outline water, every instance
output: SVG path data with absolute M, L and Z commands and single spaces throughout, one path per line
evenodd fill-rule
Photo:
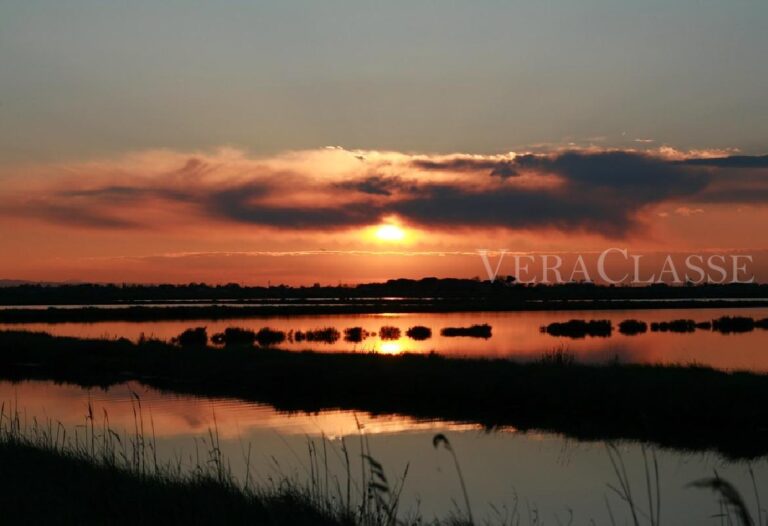
M 284 331 L 308 330 L 325 327 L 334 327 L 342 333 L 345 328 L 359 326 L 370 332 L 378 332 L 382 326 L 397 326 L 403 334 L 398 340 L 383 340 L 376 335 L 356 344 L 340 339 L 334 343 L 285 342 L 281 347 L 292 350 L 375 352 L 394 354 L 405 352 L 425 353 L 432 351 L 451 356 L 511 357 L 522 360 L 536 359 L 546 352 L 562 348 L 575 354 L 579 361 L 601 363 L 616 360 L 629 363 L 700 364 L 726 370 L 744 370 L 768 372 L 768 331 L 758 329 L 749 333 L 727 334 L 703 330 L 685 334 L 649 332 L 634 336 L 621 335 L 616 328 L 622 320 L 632 318 L 650 323 L 684 318 L 705 322 L 723 316 L 749 316 L 759 320 L 768 317 L 768 308 L 702 308 L 697 309 L 638 309 L 634 310 L 430 313 L 343 315 L 315 315 L 221 320 L 37 324 L 0 324 L 0 328 L 45 331 L 58 335 L 85 337 L 123 337 L 136 340 L 142 335 L 170 339 L 189 327 L 206 326 L 210 335 L 229 327 L 241 327 L 256 330 L 266 326 Z M 614 334 L 607 338 L 588 337 L 583 339 L 560 338 L 539 332 L 542 325 L 573 319 L 610 319 L 614 325 Z M 445 327 L 466 326 L 484 323 L 492 324 L 493 334 L 490 339 L 440 336 L 440 330 Z M 405 335 L 406 329 L 416 325 L 423 325 L 432 328 L 432 337 L 424 341 L 414 341 Z
M 433 449 L 432 438 L 436 432 L 448 435 L 460 460 L 476 517 L 495 517 L 494 507 L 512 509 L 516 503 L 526 525 L 528 514 L 537 511 L 544 524 L 568 523 L 569 509 L 574 513 L 574 524 L 610 523 L 605 502 L 607 496 L 620 525 L 629 514 L 606 484 L 617 484 L 603 442 L 576 442 L 555 434 L 521 433 L 511 429 L 488 433 L 473 426 L 444 422 L 422 422 L 403 416 L 374 417 L 368 414 L 343 411 L 285 414 L 263 405 L 227 399 L 208 399 L 164 393 L 133 383 L 100 390 L 37 381 L 16 383 L 0 382 L 0 400 L 20 411 L 28 426 L 35 420 L 61 422 L 71 435 L 82 433 L 89 402 L 93 407 L 97 422 L 107 413 L 112 430 L 132 432 L 135 424 L 132 392 L 139 394 L 145 429 L 153 427 L 161 460 L 181 459 L 187 465 L 194 465 L 195 450 L 204 451 L 209 429 L 217 428 L 223 452 L 239 479 L 245 478 L 247 450 L 251 449 L 250 469 L 254 482 L 267 483 L 287 476 L 306 481 L 308 474 L 307 443 L 313 439 L 317 445 L 326 436 L 329 471 L 345 485 L 340 450 L 342 436 L 351 450 L 353 476 L 359 472 L 359 424 L 370 445 L 371 452 L 384 466 L 391 481 L 409 465 L 403 496 L 404 511 L 419 510 L 427 518 L 444 517 L 463 502 L 453 463 L 446 451 Z M 736 484 L 754 509 L 754 494 L 746 463 L 727 461 L 714 454 L 659 450 L 658 454 L 662 497 L 662 522 L 670 524 L 719 524 L 712 516 L 719 511 L 716 498 L 706 491 L 685 488 L 689 482 L 718 473 Z M 641 445 L 634 443 L 619 444 L 637 500 L 645 508 L 646 497 Z M 752 463 L 763 502 L 768 500 L 768 463 L 763 458 Z M 359 488 L 353 483 L 353 495 Z

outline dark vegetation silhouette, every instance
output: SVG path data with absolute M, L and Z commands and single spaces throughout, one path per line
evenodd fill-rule
M 694 320 L 686 319 L 677 319 L 677 320 L 657 322 L 651 322 L 651 332 L 665 332 L 686 333 L 690 333 L 696 331 L 696 324 Z
M 678 286 L 655 284 L 642 287 L 630 286 L 607 286 L 586 282 L 558 284 L 523 284 L 501 277 L 495 281 L 471 279 L 426 277 L 421 279 L 392 279 L 385 282 L 354 285 L 292 287 L 284 285 L 265 286 L 244 286 L 232 283 L 224 285 L 208 285 L 203 283 L 148 285 L 120 284 L 72 284 L 50 285 L 25 284 L 0 288 L 0 305 L 43 305 L 66 304 L 70 305 L 145 302 L 163 302 L 224 301 L 245 302 L 252 300 L 269 300 L 280 301 L 294 299 L 326 301 L 330 298 L 350 300 L 394 297 L 407 298 L 463 298 L 481 298 L 506 302 L 533 300 L 541 301 L 564 300 L 684 299 L 741 298 L 768 299 L 768 284 L 709 284 Z
M 756 326 L 768 320 L 759 320 L 756 325 L 754 318 L 748 317 L 736 317 L 724 316 L 712 321 L 712 330 L 726 334 L 731 333 L 749 332 L 754 330 Z
M 184 331 L 179 335 L 172 339 L 173 343 L 176 343 L 182 347 L 188 348 L 195 347 L 205 347 L 208 343 L 208 338 L 207 329 L 204 327 L 198 327 L 196 328 L 191 328 Z
M 196 448 L 196 463 L 185 469 L 179 456 L 175 463 L 158 460 L 156 435 L 144 433 L 140 401 L 137 397 L 137 429 L 133 435 L 121 435 L 108 425 L 108 414 L 104 413 L 103 422 L 95 425 L 93 415 L 86 416 L 83 440 L 59 442 L 57 433 L 51 437 L 52 421 L 48 428 L 23 424 L 20 411 L 0 412 L 0 463 L 3 467 L 0 494 L 4 522 L 11 524 L 155 524 L 172 525 L 209 524 L 283 526 L 393 526 L 397 525 L 470 526 L 477 524 L 520 525 L 522 518 L 516 497 L 504 516 L 491 504 L 492 514 L 476 523 L 467 485 L 456 448 L 444 433 L 434 434 L 431 443 L 436 450 L 442 447 L 451 457 L 463 499 L 463 506 L 454 501 L 455 510 L 444 517 L 425 518 L 418 509 L 400 514 L 402 491 L 408 475 L 408 463 L 401 476 L 391 481 L 383 464 L 373 457 L 367 438 L 360 430 L 360 474 L 354 476 L 348 447 L 342 438 L 339 446 L 322 436 L 320 449 L 314 438 L 307 437 L 309 476 L 306 483 L 279 473 L 262 482 L 254 481 L 250 469 L 250 448 L 247 456 L 245 481 L 238 480 L 220 449 L 220 437 L 216 429 L 209 432 L 209 441 L 201 440 L 202 450 Z M 646 492 L 632 492 L 633 478 L 619 446 L 607 441 L 606 448 L 617 484 L 607 484 L 628 512 L 633 525 L 640 526 L 640 517 L 648 517 L 650 526 L 662 525 L 662 493 L 657 452 L 641 444 Z M 691 481 L 685 488 L 709 489 L 718 497 L 720 513 L 712 517 L 722 524 L 762 525 L 763 511 L 754 470 L 749 467 L 755 498 L 755 516 L 738 488 L 715 472 L 713 477 Z M 346 477 L 346 490 L 342 489 L 342 479 L 328 468 L 328 448 L 341 459 Z M 616 524 L 608 497 L 605 501 L 612 524 Z M 538 518 L 539 512 L 535 506 L 528 516 Z M 648 509 L 643 511 L 643 497 L 647 497 Z M 528 524 L 540 524 L 536 519 Z
M 613 328 L 610 320 L 589 320 L 573 319 L 566 322 L 553 322 L 541 328 L 542 331 L 553 336 L 574 338 L 575 339 L 580 339 L 588 336 L 593 337 L 607 337 L 611 336 Z
M 709 330 L 725 334 L 750 332 L 756 329 L 768 329 L 768 318 L 756 320 L 750 317 L 736 316 L 724 316 L 713 320 L 697 322 L 690 319 L 680 319 L 668 321 L 651 322 L 650 327 L 651 332 L 693 333 L 697 330 Z M 587 336 L 611 336 L 610 320 L 573 320 L 565 322 L 554 322 L 541 328 L 541 331 L 554 336 L 565 336 L 573 338 L 583 338 Z M 630 318 L 619 323 L 619 332 L 626 335 L 635 335 L 647 332 L 648 323 Z
M 369 337 L 369 333 L 361 327 L 357 326 L 358 327 L 353 327 L 344 329 L 344 340 L 348 342 L 355 343 L 360 343 L 365 339 Z
M 418 325 L 408 328 L 405 334 L 411 339 L 418 341 L 423 341 L 431 338 L 432 334 L 431 328 L 424 326 Z
M 619 333 L 626 335 L 634 335 L 641 334 L 647 332 L 648 328 L 648 323 L 637 320 L 631 319 L 627 319 L 619 323 Z
M 212 342 L 216 344 L 221 344 L 228 347 L 237 346 L 253 346 L 256 340 L 256 334 L 253 330 L 231 327 L 226 329 L 221 333 L 216 333 L 211 338 Z
M 255 335 L 258 344 L 265 347 L 269 347 L 281 344 L 286 340 L 286 332 L 272 329 L 268 327 L 263 327 Z
M 273 492 L 243 492 L 228 480 L 202 476 L 185 478 L 170 472 L 147 474 L 132 472 L 79 455 L 43 449 L 20 443 L 2 442 L 0 446 L 0 464 L 3 468 L 3 475 L 0 479 L 3 524 L 34 524 L 185 525 L 222 524 L 230 525 L 307 526 L 352 526 L 358 522 L 329 512 L 329 508 L 316 503 L 294 486 L 284 486 Z
M 379 331 L 379 335 L 380 339 L 385 340 L 398 340 L 401 336 L 401 332 L 400 328 L 393 326 L 382 326 Z
M 576 358 L 574 354 L 563 348 L 559 348 L 545 353 L 541 356 L 539 360 L 541 364 L 546 365 L 563 367 L 568 366 L 573 366 L 576 362 Z
M 211 305 L 171 305 L 167 306 L 151 305 L 139 306 L 127 304 L 122 307 L 101 308 L 96 306 L 82 307 L 51 307 L 43 309 L 19 308 L 0 308 L 0 323 L 66 323 L 110 321 L 125 321 L 140 322 L 166 320 L 218 320 L 222 319 L 325 314 L 333 315 L 350 314 L 439 312 L 479 312 L 603 310 L 694 308 L 739 308 L 768 306 L 768 300 L 759 299 L 734 301 L 720 300 L 697 301 L 688 299 L 661 301 L 634 302 L 630 300 L 587 300 L 509 301 L 499 302 L 492 299 L 479 297 L 467 299 L 447 298 L 350 300 L 346 299 L 325 300 L 319 303 L 282 301 Z
M 477 325 L 473 325 L 469 327 L 446 327 L 441 330 L 441 335 L 447 337 L 470 337 L 488 339 L 492 337 L 492 327 L 487 324 L 481 324 Z
M 85 339 L 55 337 L 42 333 L 0 331 L 0 377 L 9 380 L 39 379 L 102 387 L 133 380 L 159 389 L 202 396 L 227 396 L 271 404 L 279 410 L 315 411 L 334 408 L 366 411 L 376 414 L 405 414 L 418 418 L 480 423 L 487 427 L 512 426 L 520 430 L 537 429 L 558 432 L 578 439 L 633 439 L 689 450 L 716 450 L 730 457 L 748 458 L 768 454 L 768 429 L 758 423 L 768 421 L 768 405 L 758 402 L 768 399 L 768 375 L 719 371 L 698 367 L 607 364 L 603 366 L 570 363 L 566 356 L 546 362 L 519 363 L 501 359 L 453 359 L 433 354 L 392 356 L 369 353 L 332 353 L 290 352 L 266 348 L 257 351 L 238 347 L 224 350 L 208 347 L 186 347 L 150 340 L 138 345 L 127 340 Z
M 326 328 L 321 328 L 304 331 L 296 331 L 293 336 L 295 342 L 314 342 L 330 344 L 337 342 L 340 338 L 340 333 L 336 328 L 330 327 L 324 327 Z

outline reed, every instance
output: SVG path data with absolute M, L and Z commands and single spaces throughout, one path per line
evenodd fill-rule
M 119 433 L 110 428 L 108 414 L 96 415 L 90 403 L 82 424 L 69 434 L 61 422 L 27 420 L 17 405 L 0 403 L 0 464 L 4 471 L 0 483 L 0 506 L 4 523 L 143 524 L 230 524 L 376 526 L 473 526 L 476 522 L 465 477 L 454 445 L 446 435 L 438 432 L 431 440 L 434 447 L 450 453 L 463 499 L 463 507 L 444 518 L 427 519 L 417 513 L 402 511 L 402 493 L 409 473 L 409 463 L 394 479 L 374 454 L 362 424 L 358 426 L 360 476 L 353 475 L 356 467 L 345 439 L 333 442 L 324 435 L 307 439 L 306 479 L 279 474 L 263 484 L 253 484 L 250 466 L 251 447 L 246 451 L 246 474 L 241 480 L 234 476 L 229 460 L 223 454 L 216 418 L 206 436 L 196 441 L 196 453 L 186 465 L 180 456 L 168 461 L 159 460 L 151 412 L 148 418 L 140 397 L 134 394 L 131 402 L 134 413 L 133 430 Z M 606 495 L 606 514 L 610 524 L 628 523 L 637 526 L 663 526 L 662 490 L 659 462 L 655 451 L 641 446 L 643 471 L 638 475 L 630 472 L 618 444 L 606 443 L 606 451 L 617 482 L 606 484 L 611 495 L 621 502 L 625 511 L 612 508 L 610 498 Z M 688 488 L 713 490 L 721 510 L 713 521 L 744 526 L 764 526 L 760 495 L 750 467 L 757 513 L 752 514 L 746 500 L 734 485 L 717 475 L 689 483 Z M 540 525 L 546 522 L 540 509 L 528 507 L 526 515 L 519 508 L 519 499 L 515 493 L 509 506 L 491 506 L 492 515 L 482 518 L 480 524 L 504 526 Z M 599 524 L 595 520 L 579 522 L 570 509 L 565 523 L 554 514 L 556 524 Z M 341 474 L 330 468 L 334 458 L 342 467 Z

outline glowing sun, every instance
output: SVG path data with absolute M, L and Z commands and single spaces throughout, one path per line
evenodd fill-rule
M 396 242 L 401 241 L 406 237 L 406 232 L 400 227 L 394 224 L 383 224 L 376 228 L 375 233 L 375 237 L 379 240 L 387 242 Z

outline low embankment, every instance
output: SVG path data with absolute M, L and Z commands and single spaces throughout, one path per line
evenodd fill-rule
M 768 376 L 748 373 L 728 373 L 700 367 L 670 367 L 639 365 L 588 366 L 564 360 L 522 364 L 506 360 L 450 359 L 434 355 L 337 354 L 284 351 L 251 347 L 220 349 L 205 347 L 185 349 L 154 340 L 135 344 L 125 340 L 87 340 L 16 331 L 1 331 L 0 336 L 0 377 L 11 380 L 44 379 L 101 387 L 134 379 L 157 388 L 198 395 L 235 397 L 269 403 L 279 409 L 313 411 L 335 408 L 410 415 L 415 417 L 478 423 L 488 427 L 502 426 L 558 432 L 582 439 L 632 439 L 650 441 L 660 445 L 695 450 L 717 450 L 728 456 L 746 458 L 768 453 Z
M 0 309 L 0 323 L 14 324 L 35 323 L 55 323 L 121 321 L 139 322 L 169 320 L 210 320 L 277 316 L 393 313 L 542 311 L 651 309 L 742 308 L 768 307 L 768 300 L 756 298 L 729 300 L 706 300 L 688 299 L 636 301 L 630 300 L 558 300 L 532 301 L 512 299 L 467 298 L 459 300 L 426 298 L 422 299 L 386 300 L 327 300 L 316 304 L 256 303 L 205 305 L 133 305 L 106 307 L 90 306 L 86 307 L 10 308 Z

